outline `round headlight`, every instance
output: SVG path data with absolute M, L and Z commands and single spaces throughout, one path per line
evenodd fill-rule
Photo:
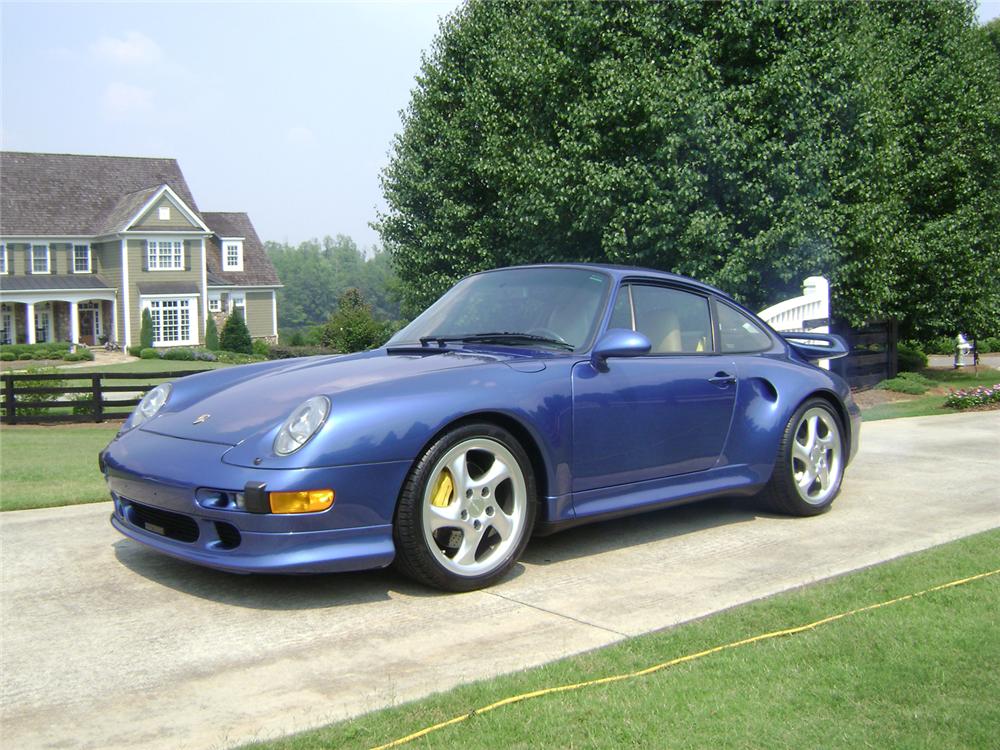
M 303 446 L 323 424 L 329 414 L 330 402 L 326 396 L 317 396 L 307 400 L 295 409 L 280 427 L 274 442 L 274 452 L 279 455 L 289 455 Z
M 137 427 L 157 414 L 166 402 L 171 392 L 172 388 L 171 383 L 165 383 L 155 387 L 146 394 L 135 409 L 125 426 L 129 429 Z

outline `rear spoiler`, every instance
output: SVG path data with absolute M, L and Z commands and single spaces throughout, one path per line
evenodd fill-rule
M 846 356 L 850 352 L 847 344 L 843 338 L 837 335 L 809 332 L 797 332 L 785 331 L 780 333 L 793 350 L 808 361 L 814 361 L 822 359 L 834 359 Z

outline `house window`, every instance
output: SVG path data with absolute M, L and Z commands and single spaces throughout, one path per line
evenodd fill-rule
M 152 270 L 183 270 L 184 266 L 183 242 L 179 241 L 147 240 L 147 269 Z
M 38 344 L 50 341 L 51 325 L 51 313 L 47 302 L 45 307 L 36 306 L 35 311 L 35 340 Z
M 0 244 L 0 275 L 6 275 L 8 272 L 7 249 L 5 244 Z
M 171 212 L 169 206 L 160 206 L 158 209 L 158 217 L 160 221 L 169 221 L 171 217 Z
M 208 304 L 210 312 L 217 313 L 221 312 L 222 308 L 221 301 L 221 296 L 218 294 L 210 294 L 208 298 Z
M 31 245 L 31 268 L 33 274 L 46 274 L 50 273 L 50 254 L 48 245 Z
M 13 321 L 13 309 L 11 305 L 4 303 L 0 309 L 0 344 L 10 344 L 14 343 L 13 338 L 14 334 Z
M 90 273 L 91 269 L 91 250 L 89 245 L 74 245 L 73 250 L 73 269 L 74 273 Z
M 239 241 L 225 241 L 223 247 L 223 271 L 243 271 L 243 244 Z
M 230 313 L 237 311 L 239 312 L 244 321 L 246 321 L 246 304 L 245 293 L 241 292 L 234 292 L 229 294 L 229 307 Z
M 153 335 L 154 345 L 167 346 L 181 344 L 193 344 L 197 342 L 194 336 L 191 323 L 195 316 L 195 310 L 193 298 L 178 298 L 176 299 L 155 299 L 147 301 L 146 306 L 150 310 L 153 326 Z

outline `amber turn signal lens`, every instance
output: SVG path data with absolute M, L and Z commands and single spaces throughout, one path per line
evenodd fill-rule
M 291 492 L 270 492 L 269 497 L 271 512 L 278 514 L 305 513 L 324 511 L 334 504 L 335 492 L 331 489 Z

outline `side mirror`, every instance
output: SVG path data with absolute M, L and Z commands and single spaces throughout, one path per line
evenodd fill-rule
M 591 357 L 591 363 L 598 369 L 604 369 L 606 360 L 610 357 L 634 357 L 643 355 L 649 352 L 651 348 L 651 343 L 645 335 L 635 331 L 624 329 L 609 329 L 598 341 L 593 350 Z

